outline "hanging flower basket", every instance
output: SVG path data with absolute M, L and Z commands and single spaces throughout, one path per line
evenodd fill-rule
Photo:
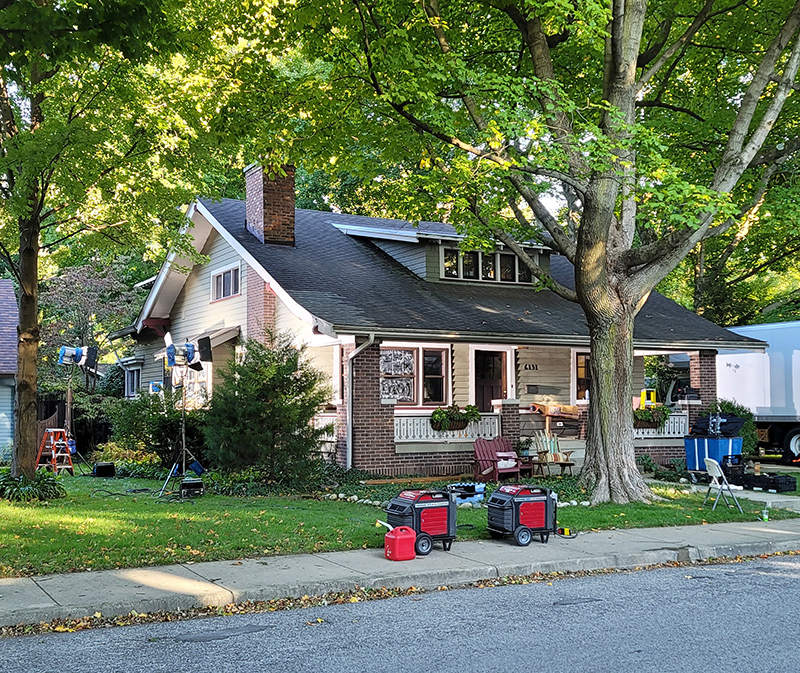
M 455 403 L 449 407 L 443 408 L 438 408 L 432 412 L 430 419 L 432 429 L 436 431 L 456 431 L 465 429 L 470 422 L 480 420 L 480 413 L 475 405 L 467 405 L 463 410 Z
M 663 428 L 672 411 L 669 407 L 658 406 L 656 407 L 641 408 L 634 410 L 634 419 L 633 423 L 635 429 L 658 429 Z
M 449 431 L 453 431 L 462 430 L 466 428 L 469 423 L 469 421 L 465 419 L 459 419 L 455 420 L 450 420 L 447 429 Z M 443 421 L 435 421 L 431 420 L 431 426 L 433 430 L 439 431 L 443 430 Z

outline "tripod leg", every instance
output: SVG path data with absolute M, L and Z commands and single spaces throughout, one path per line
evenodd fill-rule
M 179 463 L 176 461 L 171 468 L 167 478 L 164 483 L 159 494 L 160 498 L 165 492 L 170 481 L 177 473 Z

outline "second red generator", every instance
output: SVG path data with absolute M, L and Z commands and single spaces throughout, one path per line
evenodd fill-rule
M 533 533 L 538 533 L 542 543 L 547 543 L 550 532 L 556 532 L 557 494 L 549 489 L 527 485 L 503 485 L 494 492 L 487 503 L 488 513 L 488 529 L 492 538 L 512 536 L 519 546 L 527 546 L 531 541 Z

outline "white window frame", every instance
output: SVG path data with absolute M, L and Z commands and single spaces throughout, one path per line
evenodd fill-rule
M 124 396 L 129 399 L 138 396 L 141 388 L 142 367 L 138 366 L 139 367 L 129 367 L 124 369 L 125 377 L 125 383 Z
M 237 261 L 236 263 L 215 269 L 210 274 L 210 302 L 222 301 L 236 296 L 240 296 L 242 291 L 242 281 L 241 264 Z M 219 277 L 224 275 L 225 273 L 234 271 L 236 269 L 238 277 L 237 291 L 230 294 L 230 295 L 218 297 L 215 296 L 216 280 Z
M 577 355 L 590 355 L 590 351 L 588 347 L 586 348 L 572 348 L 570 354 L 570 369 L 571 373 L 570 382 L 570 396 L 572 405 L 588 405 L 589 401 L 588 399 L 577 399 Z
M 440 406 L 449 406 L 452 402 L 452 346 L 448 343 L 430 343 L 385 341 L 380 344 L 380 349 L 395 350 L 412 350 L 416 351 L 415 358 L 414 390 L 417 403 L 411 404 L 398 402 L 395 408 L 399 409 L 430 410 Z M 424 350 L 436 350 L 445 352 L 444 373 L 444 403 L 423 403 L 424 389 L 424 365 L 423 354 Z
M 469 351 L 469 404 L 476 405 L 475 388 L 476 375 L 475 364 L 475 351 L 483 351 L 506 352 L 506 373 L 507 389 L 506 393 L 508 399 L 516 399 L 516 360 L 515 353 L 518 347 L 514 345 L 486 344 L 470 344 Z
M 532 282 L 520 280 L 520 270 L 523 264 L 517 255 L 511 251 L 504 249 L 489 253 L 481 251 L 468 251 L 478 253 L 478 271 L 479 277 L 476 279 L 463 277 L 463 253 L 457 246 L 441 244 L 439 248 L 439 280 L 450 281 L 475 282 L 503 285 L 519 285 L 528 286 Z M 515 281 L 500 281 L 500 254 L 509 254 L 515 257 Z M 457 278 L 445 275 L 445 251 L 455 250 L 458 254 L 458 260 L 457 264 L 458 274 Z M 482 273 L 484 255 L 490 255 L 494 256 L 495 279 L 484 279 Z M 538 262 L 539 253 L 533 249 L 527 253 Z

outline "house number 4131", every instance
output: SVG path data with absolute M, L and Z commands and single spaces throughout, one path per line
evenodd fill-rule
M 524 364 L 524 370 L 534 371 L 538 371 L 539 367 L 538 364 L 531 363 L 528 363 Z

